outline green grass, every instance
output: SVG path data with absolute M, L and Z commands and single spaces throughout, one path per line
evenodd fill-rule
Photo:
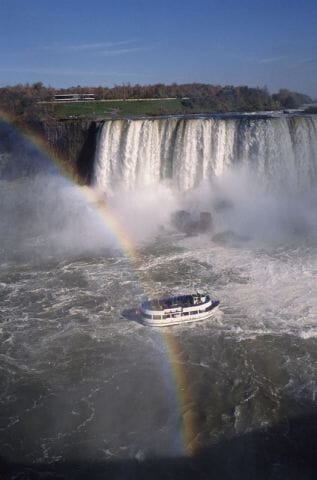
M 116 116 L 151 116 L 178 113 L 183 113 L 187 110 L 182 104 L 180 99 L 173 99 L 169 100 L 165 100 L 119 101 L 99 101 L 71 103 L 59 103 L 53 105 L 53 113 L 56 118 L 71 118 L 75 117 L 84 118 L 109 117 Z

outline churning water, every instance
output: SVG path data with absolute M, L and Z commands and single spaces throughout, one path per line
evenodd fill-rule
M 137 264 L 120 248 L 120 239 L 80 192 L 47 166 L 44 158 L 36 157 L 37 175 L 26 170 L 18 176 L 20 164 L 34 163 L 34 152 L 25 145 L 18 152 L 0 152 L 2 161 L 1 197 L 0 346 L 0 417 L 1 471 L 3 478 L 122 478 L 313 479 L 316 471 L 317 319 L 316 119 L 304 118 L 261 120 L 165 120 L 106 123 L 100 137 L 94 178 L 135 245 L 139 260 Z M 154 296 L 206 289 L 222 302 L 218 317 L 197 324 L 171 327 L 166 335 L 128 319 L 121 313 L 138 307 L 150 285 Z M 196 218 L 200 211 L 211 211 L 214 229 L 202 234 L 187 235 L 174 229 L 169 219 L 173 211 L 183 209 Z M 189 457 L 186 442 L 195 442 L 195 453 Z M 194 419 L 195 427 L 184 437 L 189 418 Z M 167 334 L 177 347 L 168 353 Z M 175 369 L 183 371 L 182 382 L 172 374 Z M 14 176 L 8 162 L 17 166 Z

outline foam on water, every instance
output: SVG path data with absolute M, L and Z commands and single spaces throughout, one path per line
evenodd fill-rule
M 307 246 L 303 241 L 301 245 L 266 249 L 241 245 L 222 247 L 211 244 L 210 239 L 200 240 L 186 239 L 181 243 L 192 251 L 192 258 L 209 265 L 216 278 L 212 285 L 202 285 L 213 290 L 221 300 L 221 307 L 225 315 L 223 322 L 229 330 L 243 338 L 249 335 L 253 336 L 257 334 L 285 334 L 304 335 L 308 336 L 310 331 L 315 331 L 315 324 L 317 317 L 317 285 L 316 280 L 317 254 L 316 245 Z M 193 272 L 193 277 L 200 278 L 199 272 Z
M 29 262 L 23 265 L 9 264 L 1 272 L 0 281 L 5 285 L 2 298 L 1 373 L 3 389 L 0 399 L 6 420 L 0 431 L 4 444 L 13 445 L 15 457 L 23 461 L 59 462 L 69 459 L 78 460 L 78 445 L 86 445 L 81 451 L 81 460 L 94 457 L 100 460 L 132 458 L 145 459 L 157 455 L 170 455 L 177 452 L 176 442 L 181 420 L 164 374 L 165 354 L 155 331 L 120 317 L 124 309 L 138 306 L 144 294 L 128 259 L 114 253 L 100 256 L 57 261 L 51 261 L 49 265 Z M 287 397 L 313 399 L 316 389 L 314 356 L 299 343 L 316 332 L 313 321 L 316 310 L 314 277 L 316 252 L 315 247 L 304 243 L 296 246 L 264 249 L 248 245 L 222 246 L 212 242 L 210 235 L 191 237 L 166 232 L 162 237 L 142 247 L 142 269 L 156 284 L 157 294 L 189 292 L 196 287 L 210 291 L 221 300 L 222 311 L 216 318 L 197 324 L 173 327 L 172 331 L 182 353 L 183 365 L 189 376 L 189 387 L 193 399 L 186 411 L 194 410 L 200 421 L 200 444 L 205 445 L 224 436 L 229 439 L 253 429 L 265 427 L 280 419 Z M 33 426 L 33 436 L 19 445 L 11 439 L 25 437 L 31 421 Z M 263 372 L 257 362 L 261 355 L 265 358 Z M 10 459 L 11 455 L 9 447 L 2 451 Z M 21 395 L 28 384 L 28 394 Z

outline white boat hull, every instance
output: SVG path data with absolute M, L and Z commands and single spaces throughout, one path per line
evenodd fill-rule
M 141 315 L 141 320 L 144 325 L 157 327 L 168 326 L 178 325 L 187 323 L 191 323 L 200 321 L 205 320 L 213 316 L 218 309 L 218 304 L 210 310 L 206 312 L 198 313 L 197 314 L 184 316 L 184 315 L 173 316 L 163 319 L 152 319 L 146 318 Z

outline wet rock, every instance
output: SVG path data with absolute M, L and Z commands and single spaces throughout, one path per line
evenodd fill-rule
M 171 222 L 174 228 L 175 228 L 181 232 L 188 234 L 193 234 L 204 233 L 207 231 L 212 229 L 212 217 L 210 212 L 200 212 L 198 219 L 196 214 L 194 215 L 187 211 L 183 210 L 180 210 L 173 213 L 171 218 Z
M 191 217 L 190 213 L 184 210 L 178 210 L 172 214 L 171 221 L 172 225 L 178 230 L 184 232 L 187 230 L 188 226 L 191 222 Z

